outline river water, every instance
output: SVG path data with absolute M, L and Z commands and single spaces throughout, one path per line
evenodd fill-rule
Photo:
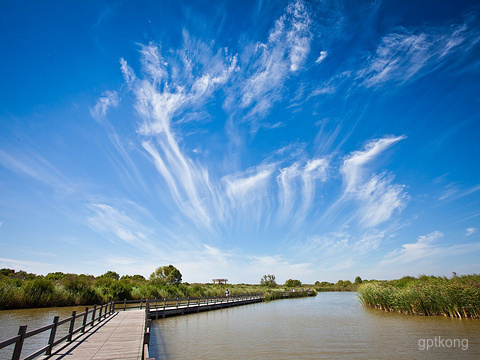
M 319 293 L 317 297 L 280 300 L 164 319 L 153 322 L 150 352 L 155 359 L 286 359 L 474 359 L 480 359 L 480 319 L 465 320 L 442 317 L 409 316 L 365 308 L 360 304 L 356 293 L 338 293 Z
M 61 320 L 71 316 L 74 309 L 78 313 L 85 311 L 85 306 L 81 307 L 69 307 L 47 308 L 32 309 L 10 310 L 0 311 L 0 342 L 4 341 L 17 335 L 20 325 L 27 325 L 27 332 L 51 324 L 53 321 L 54 316 L 59 316 Z M 50 331 L 46 331 L 25 340 L 22 352 L 22 358 L 29 355 L 47 344 L 49 339 Z M 11 359 L 13 353 L 14 345 L 8 347 L 0 350 L 0 360 Z M 69 323 L 57 327 L 57 339 L 68 333 Z M 76 328 L 80 325 L 77 323 Z M 81 320 L 77 318 L 77 322 Z
M 317 297 L 280 300 L 163 319 L 153 322 L 150 355 L 158 359 L 210 359 L 389 359 L 480 359 L 480 320 L 414 316 L 391 313 L 365 308 L 360 304 L 356 293 L 319 293 Z M 52 322 L 54 315 L 60 315 L 60 319 L 70 317 L 72 310 L 83 311 L 84 307 L 33 309 L 0 311 L 0 342 L 17 334 L 19 325 L 28 324 L 29 331 Z M 48 342 L 48 333 L 27 340 L 22 356 L 26 356 Z M 14 348 L 0 350 L 0 359 L 10 359 Z M 59 332 L 67 331 L 67 326 Z

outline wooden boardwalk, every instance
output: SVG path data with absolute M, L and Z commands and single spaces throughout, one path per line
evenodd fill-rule
M 62 359 L 89 360 L 111 360 L 115 359 L 128 360 L 142 360 L 142 351 L 144 342 L 145 320 L 145 310 L 119 311 L 96 327 L 74 339 L 70 342 L 59 348 L 54 350 L 52 356 L 45 356 L 40 359 L 53 359 L 58 360 Z
M 181 315 L 250 304 L 264 301 L 264 296 L 260 294 L 250 294 L 248 295 L 236 295 L 229 297 L 180 298 L 172 299 L 134 300 L 119 302 L 113 301 L 92 309 L 86 308 L 84 312 L 78 314 L 72 310 L 72 316 L 61 320 L 56 315 L 52 323 L 41 328 L 27 331 L 27 325 L 20 326 L 17 336 L 0 342 L 0 349 L 14 345 L 12 360 L 54 359 L 91 360 L 149 360 L 150 328 L 151 320 L 171 316 Z M 46 332 L 50 332 L 48 343 L 26 357 L 22 352 L 24 340 Z M 69 324 L 68 333 L 58 334 L 57 329 L 61 326 L 65 326 Z
M 164 317 L 174 316 L 213 310 L 262 302 L 264 298 L 263 295 L 241 295 L 239 296 L 233 296 L 229 298 L 223 297 L 212 298 L 182 299 L 164 301 L 166 302 L 150 300 L 146 317 L 152 319 L 158 319 Z

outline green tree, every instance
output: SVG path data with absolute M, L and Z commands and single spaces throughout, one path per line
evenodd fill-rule
M 275 280 L 275 275 L 271 274 L 273 275 L 268 274 L 270 275 L 264 275 L 261 280 L 261 285 L 264 286 L 270 287 L 272 288 L 277 286 L 277 284 Z
M 0 275 L 3 276 L 7 277 L 12 275 L 15 274 L 15 270 L 6 268 L 2 268 L 1 270 L 0 268 Z
M 114 280 L 118 280 L 120 279 L 120 275 L 117 273 L 113 271 L 108 271 L 100 277 L 107 278 Z
M 150 280 L 162 284 L 179 285 L 182 281 L 182 275 L 178 269 L 172 265 L 165 266 L 159 267 L 150 275 Z
M 300 284 L 302 284 L 300 280 L 288 279 L 285 283 L 285 287 L 297 287 L 302 285 Z
M 53 273 L 48 273 L 45 277 L 46 279 L 56 281 L 63 279 L 63 278 L 68 275 L 62 272 L 55 272 Z
M 358 275 L 355 279 L 355 283 L 357 284 L 361 284 L 362 282 L 362 278 L 359 276 Z

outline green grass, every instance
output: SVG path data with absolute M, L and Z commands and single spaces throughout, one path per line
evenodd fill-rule
M 480 318 L 480 274 L 458 276 L 450 279 L 444 277 L 427 276 L 423 275 L 417 278 L 407 277 L 398 280 L 369 282 L 360 286 L 358 290 L 362 303 L 367 306 L 384 310 L 417 315 L 436 315 L 463 318 Z

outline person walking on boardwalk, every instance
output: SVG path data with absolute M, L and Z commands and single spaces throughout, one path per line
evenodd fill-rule
M 227 289 L 226 288 L 225 294 L 228 299 L 229 294 L 229 290 Z

